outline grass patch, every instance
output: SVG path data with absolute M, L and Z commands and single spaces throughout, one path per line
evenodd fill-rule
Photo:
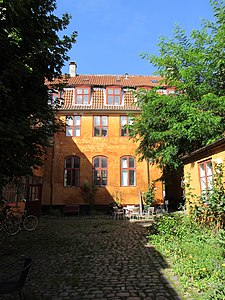
M 171 267 L 174 275 L 178 275 L 180 280 L 183 291 L 188 297 L 193 297 L 193 299 L 209 300 L 210 299 L 225 299 L 225 287 L 224 283 L 225 277 L 225 230 L 214 231 L 211 229 L 200 226 L 195 223 L 190 216 L 178 213 L 173 214 L 164 215 L 156 220 L 155 224 L 150 228 L 149 241 L 162 255 L 171 261 Z

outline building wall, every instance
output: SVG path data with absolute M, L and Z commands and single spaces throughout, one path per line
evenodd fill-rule
M 66 156 L 75 155 L 81 157 L 80 176 L 80 186 L 84 183 L 92 184 L 92 158 L 99 155 L 108 157 L 108 183 L 106 187 L 98 187 L 95 204 L 101 204 L 106 205 L 114 201 L 114 194 L 121 195 L 122 204 L 139 204 L 139 193 L 147 190 L 148 184 L 148 170 L 146 161 L 139 162 L 136 156 L 136 186 L 132 187 L 120 187 L 120 158 L 125 155 L 137 156 L 135 153 L 137 146 L 129 137 L 120 137 L 120 116 L 127 113 L 102 113 L 102 115 L 108 115 L 108 137 L 93 137 L 93 115 L 98 115 L 100 113 L 82 112 L 81 129 L 81 137 L 66 137 L 64 132 L 56 134 L 55 139 L 54 150 L 49 148 L 45 168 L 43 186 L 43 192 L 42 205 L 48 205 L 52 202 L 53 205 L 73 204 L 85 204 L 81 196 L 80 187 L 63 187 L 64 159 Z M 149 172 L 151 181 L 157 179 L 161 176 L 161 171 L 154 166 L 149 166 Z M 156 183 L 156 198 L 158 202 L 162 202 L 162 182 Z M 65 120 L 63 113 L 60 117 Z M 54 158 L 52 161 L 52 155 L 54 151 Z M 51 181 L 52 183 L 52 191 L 51 188 Z
M 223 145 L 223 149 L 221 151 L 221 147 L 219 148 L 214 148 L 209 151 L 207 149 L 201 153 L 199 155 L 189 159 L 188 160 L 184 165 L 184 177 L 190 184 L 191 189 L 191 193 L 194 195 L 200 196 L 201 195 L 201 191 L 199 175 L 199 163 L 202 162 L 209 160 L 212 160 L 212 163 L 217 162 L 223 162 L 225 165 L 225 145 Z M 225 183 L 225 173 L 224 175 L 224 185 Z M 188 193 L 188 190 L 186 190 L 186 193 Z

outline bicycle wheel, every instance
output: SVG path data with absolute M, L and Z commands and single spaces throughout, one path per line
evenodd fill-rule
M 4 222 L 5 227 L 6 231 L 9 236 L 12 236 L 18 233 L 20 229 L 20 225 L 21 221 L 20 218 L 19 218 L 15 216 L 11 215 L 11 216 L 6 218 Z
M 0 226 L 0 245 L 3 244 L 7 236 L 7 234 L 5 228 L 2 226 Z
M 38 225 L 38 220 L 36 216 L 32 215 L 29 215 L 25 217 L 23 221 L 23 228 L 28 231 L 32 231 L 36 229 Z

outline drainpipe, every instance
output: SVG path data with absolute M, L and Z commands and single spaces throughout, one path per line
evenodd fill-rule
M 53 177 L 54 163 L 55 147 L 54 149 L 55 143 L 54 138 L 53 136 L 52 146 L 52 150 L 51 165 L 50 181 L 50 210 L 52 210 L 53 202 Z
M 147 176 L 148 188 L 150 185 L 150 169 L 149 165 L 150 163 L 150 159 L 148 158 L 146 159 L 147 165 Z

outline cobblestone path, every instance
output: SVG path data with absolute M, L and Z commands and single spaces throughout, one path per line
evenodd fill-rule
M 33 232 L 21 232 L 16 236 L 9 239 L 0 249 L 1 263 L 8 262 L 18 258 L 22 255 L 33 257 L 33 265 L 27 279 L 25 289 L 26 299 L 31 300 L 39 299 L 50 300 L 72 299 L 77 300 L 83 299 L 108 300 L 137 300 L 141 299 L 148 300 L 185 299 L 175 290 L 176 285 L 165 276 L 165 269 L 170 268 L 158 252 L 152 247 L 147 245 L 146 236 L 148 230 L 139 223 L 122 220 L 115 220 L 104 218 L 93 219 L 85 218 L 49 218 L 43 217 L 37 230 Z M 0 298 L 1 299 L 18 299 L 17 293 Z

